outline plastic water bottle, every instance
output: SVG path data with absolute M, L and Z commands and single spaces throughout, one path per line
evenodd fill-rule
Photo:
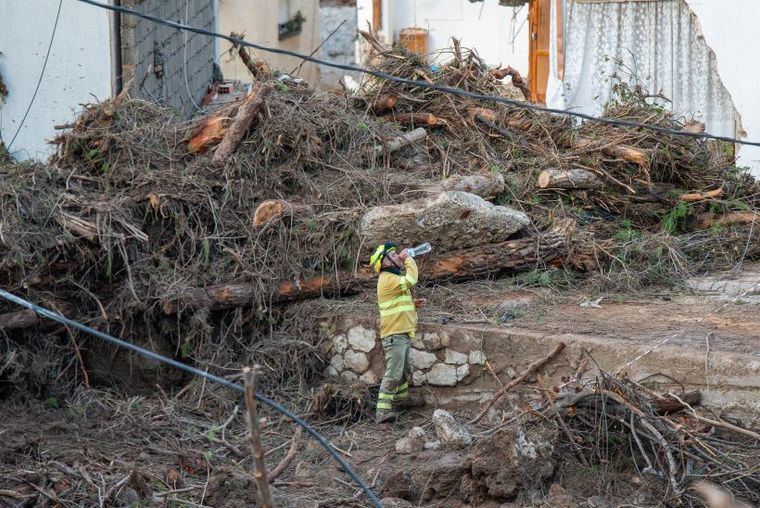
M 414 258 L 415 257 L 431 252 L 432 248 L 431 244 L 427 242 L 412 248 L 408 249 L 407 250 L 408 255 Z

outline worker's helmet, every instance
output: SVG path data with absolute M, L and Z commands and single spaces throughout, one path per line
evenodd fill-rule
M 396 251 L 396 244 L 392 242 L 387 242 L 378 246 L 370 258 L 370 265 L 374 268 L 375 272 L 380 272 L 383 259 L 388 253 Z

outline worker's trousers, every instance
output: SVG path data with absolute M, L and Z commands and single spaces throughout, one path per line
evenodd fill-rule
M 412 378 L 411 343 L 409 335 L 404 334 L 386 336 L 382 340 L 385 362 L 385 371 L 380 387 L 377 406 L 377 411 L 387 411 L 404 404 L 409 398 L 409 384 Z

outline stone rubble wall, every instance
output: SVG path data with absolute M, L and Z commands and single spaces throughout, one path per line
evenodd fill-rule
M 448 332 L 423 332 L 417 334 L 412 341 L 411 357 L 413 366 L 412 386 L 429 385 L 443 387 L 452 387 L 461 382 L 467 382 L 486 360 L 486 355 L 480 348 L 474 336 L 470 340 L 454 341 Z M 358 380 L 371 385 L 379 383 L 382 378 L 384 366 L 382 346 L 377 330 L 360 325 L 348 329 L 346 333 L 338 333 L 332 336 L 328 344 L 330 359 L 325 372 L 326 376 L 339 376 L 349 381 Z

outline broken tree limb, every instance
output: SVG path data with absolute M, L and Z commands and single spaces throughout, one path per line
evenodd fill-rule
M 262 60 L 253 60 L 250 56 L 246 48 L 237 43 L 233 43 L 234 48 L 236 48 L 239 56 L 244 64 L 255 78 L 260 79 L 264 79 L 271 74 L 271 70 L 268 64 Z M 244 36 L 235 32 L 231 32 L 230 37 L 243 40 Z
M 572 147 L 581 150 L 593 150 L 598 147 L 605 155 L 637 164 L 641 167 L 648 167 L 650 163 L 649 155 L 644 150 L 624 145 L 608 144 L 599 146 L 602 141 L 580 136 L 573 139 L 571 142 Z
M 510 390 L 522 382 L 544 365 L 550 361 L 555 357 L 566 347 L 566 343 L 560 342 L 550 354 L 545 357 L 530 364 L 519 376 L 497 391 L 476 417 L 468 423 L 473 424 L 479 422 L 487 413 L 490 408 L 504 395 Z
M 71 214 L 61 211 L 56 214 L 56 220 L 63 228 L 71 233 L 84 238 L 90 242 L 94 242 L 97 240 L 98 232 L 97 226 L 91 222 Z
M 268 480 L 271 483 L 286 470 L 295 457 L 298 451 L 299 442 L 303 427 L 296 425 L 295 433 L 292 439 L 290 447 L 285 457 L 270 472 Z
M 252 224 L 255 228 L 259 228 L 275 220 L 284 220 L 296 217 L 307 217 L 314 214 L 314 208 L 310 205 L 295 203 L 283 200 L 274 199 L 262 202 L 257 208 L 252 219 Z
M 266 97 L 272 89 L 260 83 L 256 83 L 251 92 L 244 100 L 240 106 L 234 120 L 226 132 L 220 144 L 218 145 L 212 158 L 212 163 L 221 163 L 235 151 L 243 138 L 247 133 L 262 107 Z
M 540 188 L 579 189 L 599 189 L 603 187 L 603 183 L 594 173 L 578 168 L 573 168 L 569 170 L 548 169 L 541 172 L 538 177 L 538 184 Z
M 726 226 L 738 224 L 746 224 L 760 221 L 760 214 L 752 211 L 740 211 L 720 215 L 709 212 L 703 213 L 698 215 L 696 221 L 696 229 L 707 229 L 713 226 Z
M 36 313 L 30 310 L 22 310 L 19 311 L 7 313 L 0 315 L 0 331 L 28 328 L 39 324 L 39 319 Z
M 527 84 L 518 71 L 510 66 L 507 66 L 506 68 L 490 70 L 490 74 L 497 79 L 501 80 L 507 76 L 511 77 L 512 84 L 520 90 L 527 101 L 531 101 L 531 91 Z
M 375 152 L 377 156 L 385 154 L 389 154 L 399 150 L 404 147 L 423 140 L 427 137 L 428 133 L 424 128 L 419 127 L 401 136 L 392 139 L 384 145 L 379 145 L 375 147 Z
M 188 142 L 188 151 L 191 153 L 204 153 L 209 147 L 218 143 L 222 140 L 232 119 L 229 116 L 234 108 L 228 107 L 220 111 L 216 112 L 213 116 L 205 117 L 198 122 L 191 130 L 191 136 Z
M 720 197 L 723 193 L 723 189 L 721 186 L 720 188 L 708 191 L 703 192 L 691 193 L 684 194 L 680 196 L 680 201 L 691 202 L 700 201 Z
M 404 125 L 414 126 L 425 125 L 429 127 L 444 126 L 448 123 L 443 119 L 436 116 L 430 113 L 422 113 L 418 112 L 416 113 L 399 113 L 387 115 L 384 118 L 385 120 L 398 123 Z
M 420 272 L 420 283 L 424 285 L 445 281 L 459 281 L 485 278 L 505 274 L 517 273 L 535 268 L 538 263 L 548 263 L 561 258 L 565 250 L 565 237 L 556 233 L 547 233 L 537 237 L 512 240 L 449 252 L 427 260 Z M 331 276 L 325 276 L 281 282 L 272 295 L 272 302 L 276 303 L 325 296 L 337 296 L 353 294 L 376 284 L 377 274 L 366 266 L 354 272 L 341 272 Z M 232 283 L 199 288 L 190 288 L 163 304 L 165 314 L 173 314 L 180 310 L 204 308 L 219 310 L 249 305 L 260 290 L 260 285 L 248 283 Z

